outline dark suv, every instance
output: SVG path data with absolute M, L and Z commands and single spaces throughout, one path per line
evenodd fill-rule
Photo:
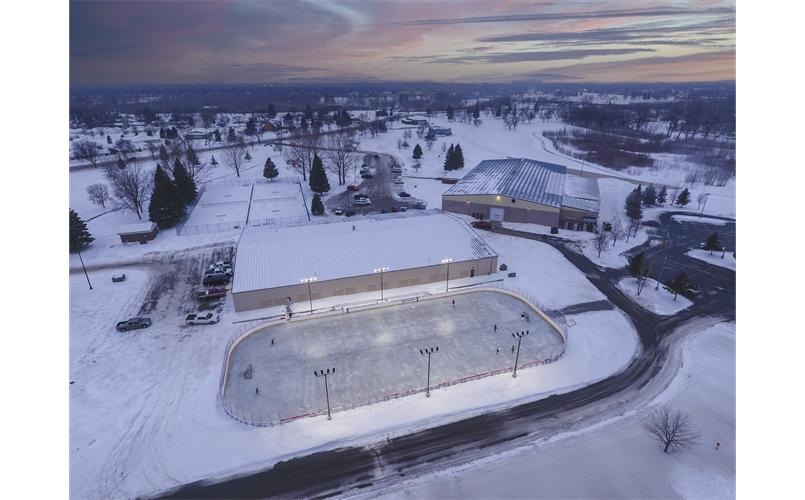
M 217 273 L 205 276 L 203 280 L 203 286 L 220 285 L 227 285 L 230 281 L 230 277 L 224 274 L 220 273 Z

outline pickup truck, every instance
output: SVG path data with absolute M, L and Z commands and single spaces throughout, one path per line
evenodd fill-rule
M 152 324 L 152 320 L 147 317 L 135 317 L 125 321 L 119 322 L 116 326 L 116 330 L 119 331 L 124 332 L 130 329 L 146 328 Z
M 218 261 L 213 264 L 209 266 L 209 269 L 222 268 L 229 268 L 233 267 L 232 261 Z
M 188 315 L 185 320 L 187 324 L 192 326 L 196 324 L 212 324 L 216 323 L 219 319 L 219 314 L 210 312 L 204 314 L 200 313 Z
M 209 299 L 218 298 L 226 295 L 226 288 L 211 288 L 197 293 L 197 298 L 201 300 L 205 300 Z
M 234 273 L 233 268 L 229 267 L 218 267 L 210 269 L 205 271 L 205 276 L 209 276 L 215 274 L 223 274 L 227 276 L 232 277 Z

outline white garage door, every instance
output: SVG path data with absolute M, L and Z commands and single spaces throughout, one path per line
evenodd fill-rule
M 495 221 L 503 222 L 504 220 L 504 209 L 500 208 L 498 208 L 490 207 L 490 220 Z

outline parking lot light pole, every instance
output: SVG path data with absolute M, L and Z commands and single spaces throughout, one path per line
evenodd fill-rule
M 520 345 L 522 337 L 523 337 L 529 334 L 529 330 L 525 332 L 520 332 L 512 333 L 513 337 L 518 338 L 518 344 L 515 364 L 513 374 L 513 378 L 516 378 L 516 374 L 517 364 L 519 359 L 519 355 Z
M 326 398 L 327 404 L 328 420 L 331 420 L 329 397 L 328 387 L 327 380 L 327 376 L 335 373 L 335 368 L 333 368 L 331 373 L 330 368 L 325 372 L 324 370 L 320 370 L 320 374 L 314 370 L 314 375 L 317 377 L 323 376 L 325 380 Z
M 446 288 L 446 292 L 450 291 L 449 290 L 449 264 L 454 260 L 452 259 L 443 259 L 442 262 L 447 264 L 447 271 Z
M 665 263 L 667 259 L 667 256 L 665 256 L 663 262 L 663 266 L 662 266 L 660 275 L 656 285 L 655 290 L 658 290 L 659 285 L 661 281 L 662 276 L 664 269 Z
M 380 278 L 381 298 L 381 302 L 382 302 L 384 298 L 383 293 L 383 273 L 384 271 L 388 271 L 389 267 L 385 267 L 385 268 L 374 269 L 375 274 L 376 273 L 380 272 Z
M 80 250 L 77 250 L 79 258 L 87 280 L 90 290 L 94 289 L 93 288 L 90 281 L 80 253 Z
M 317 277 L 312 277 L 314 278 L 310 278 L 302 279 L 301 282 L 303 283 L 307 283 L 308 287 L 309 294 L 310 308 L 310 313 L 312 314 L 313 309 L 312 308 L 312 296 L 311 291 L 310 284 L 312 281 L 316 281 Z
M 427 382 L 426 397 L 430 397 L 429 390 L 429 382 L 430 370 L 431 354 L 438 351 L 438 346 L 433 348 L 420 349 L 420 353 L 424 355 L 427 354 L 428 356 L 428 371 Z
M 706 205 L 707 200 L 709 197 L 710 193 L 705 193 L 705 198 L 703 203 L 702 208 L 700 215 L 700 218 L 703 214 L 703 212 Z

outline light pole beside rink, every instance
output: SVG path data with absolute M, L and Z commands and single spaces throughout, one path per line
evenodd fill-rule
M 513 337 L 518 338 L 518 342 L 516 358 L 515 364 L 514 366 L 513 377 L 516 377 L 516 373 L 517 365 L 519 359 L 519 355 L 520 345 L 522 337 L 523 337 L 529 334 L 529 330 L 525 332 L 518 332 L 512 333 Z
M 447 264 L 447 271 L 446 288 L 446 292 L 450 291 L 449 290 L 449 264 L 454 260 L 452 259 L 443 259 L 442 262 Z
M 331 373 L 330 368 L 325 372 L 324 370 L 320 370 L 320 373 L 314 370 L 314 375 L 317 377 L 323 376 L 325 380 L 326 397 L 327 405 L 327 416 L 328 420 L 331 420 L 329 397 L 328 387 L 327 380 L 327 376 L 335 373 L 335 368 L 333 368 Z
M 312 277 L 314 278 L 310 278 L 302 279 L 301 282 L 303 283 L 307 283 L 308 287 L 309 294 L 310 308 L 310 312 L 312 315 L 312 297 L 310 285 L 310 282 L 315 281 L 316 281 L 317 277 Z
M 432 353 L 438 352 L 438 346 L 433 348 L 420 349 L 420 353 L 424 355 L 427 354 L 428 356 L 428 371 L 427 382 L 426 397 L 430 397 L 429 390 L 429 386 L 430 366 L 431 360 L 430 358 Z
M 387 267 L 383 267 L 385 268 L 374 269 L 375 274 L 376 273 L 380 272 L 380 278 L 381 298 L 381 303 L 384 299 L 383 292 L 383 273 L 384 271 L 388 271 L 390 269 Z

